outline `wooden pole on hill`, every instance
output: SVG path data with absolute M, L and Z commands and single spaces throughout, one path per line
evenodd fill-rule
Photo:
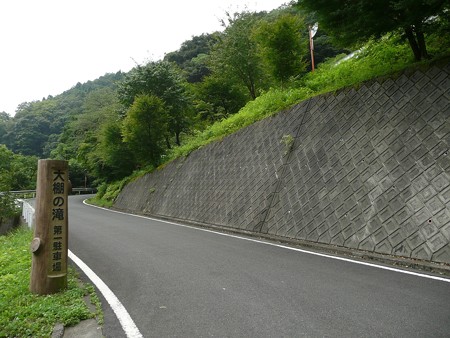
M 68 190 L 69 186 L 68 173 L 68 165 L 67 161 L 52 160 L 39 160 L 38 165 L 37 190 L 35 213 L 35 225 L 34 238 L 30 246 L 32 254 L 32 264 L 30 286 L 30 292 L 42 295 L 55 293 L 60 291 L 67 287 L 67 268 L 68 246 Z
M 310 71 L 314 72 L 315 68 L 314 53 L 314 43 L 313 38 L 317 32 L 318 28 L 318 23 L 315 23 L 314 26 L 309 26 L 309 36 L 310 46 L 311 64 L 312 70 Z

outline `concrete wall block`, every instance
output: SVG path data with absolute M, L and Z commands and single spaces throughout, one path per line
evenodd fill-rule
M 431 260 L 433 253 L 427 244 L 428 243 L 424 243 L 412 251 L 411 256 L 412 258 L 416 258 L 426 260 Z
M 443 235 L 446 239 L 450 241 L 450 222 L 448 223 L 442 227 L 440 229 L 440 233 L 443 234 Z
M 450 245 L 448 244 L 442 248 L 434 254 L 433 255 L 432 260 L 436 262 L 439 262 L 446 263 L 450 262 Z
M 385 254 L 391 254 L 393 250 L 393 249 L 390 243 L 387 239 L 383 240 L 383 241 L 376 245 L 375 250 L 375 252 L 377 252 Z

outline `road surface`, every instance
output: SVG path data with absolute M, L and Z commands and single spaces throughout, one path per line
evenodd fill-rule
M 88 265 L 110 288 L 127 310 L 143 337 L 450 337 L 450 283 L 309 254 L 239 238 L 90 207 L 82 204 L 83 196 L 72 196 L 69 207 L 69 249 Z M 107 303 L 103 302 L 105 315 L 104 336 L 109 337 L 126 337 L 124 332 Z

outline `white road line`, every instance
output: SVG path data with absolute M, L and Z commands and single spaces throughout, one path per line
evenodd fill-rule
M 80 268 L 95 285 L 105 298 L 109 304 L 116 315 L 120 323 L 128 338 L 144 338 L 127 311 L 120 301 L 104 282 L 79 258 L 73 253 L 69 250 L 68 254 L 70 259 Z
M 257 243 L 268 245 L 290 250 L 313 255 L 333 259 L 352 263 L 376 268 L 396 272 L 439 281 L 450 283 L 450 279 L 436 276 L 419 273 L 395 268 L 351 259 L 342 257 L 329 255 L 297 248 L 287 246 L 268 242 L 239 236 L 202 228 L 182 224 L 154 218 L 146 216 L 132 214 L 104 208 L 89 204 L 84 199 L 83 203 L 88 206 L 97 208 L 112 212 L 135 217 L 147 219 L 196 230 L 201 231 L 208 232 L 220 235 L 244 240 Z

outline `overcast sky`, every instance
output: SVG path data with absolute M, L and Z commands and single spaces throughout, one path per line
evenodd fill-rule
M 107 73 L 130 70 L 136 62 L 140 64 L 161 59 L 167 53 L 179 49 L 181 43 L 196 35 L 222 30 L 219 20 L 225 18 L 225 11 L 238 12 L 246 9 L 271 11 L 290 0 L 93 0 L 0 0 L 0 112 L 4 111 L 13 116 L 19 103 L 39 100 L 50 95 L 57 95 L 73 86 L 77 83 L 95 79 Z

